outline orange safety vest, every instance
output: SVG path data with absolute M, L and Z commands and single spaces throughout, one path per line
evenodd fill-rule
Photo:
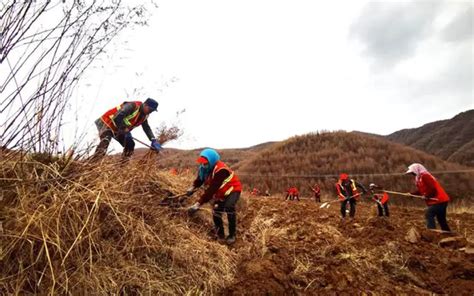
M 336 182 L 336 187 L 339 199 L 343 202 L 346 198 L 342 192 L 346 190 L 343 187 L 341 180 L 339 180 L 337 184 Z M 360 195 L 358 191 L 357 187 L 354 180 L 352 179 L 350 179 L 351 183 L 351 187 L 353 195 L 352 196 L 357 200 L 359 200 Z
M 206 181 L 206 184 L 209 185 L 211 184 L 214 177 L 217 172 L 223 169 L 228 171 L 230 173 L 229 177 L 225 179 L 222 183 L 220 187 L 214 196 L 217 200 L 224 200 L 227 196 L 233 192 L 242 192 L 242 187 L 241 183 L 239 179 L 235 174 L 225 163 L 221 161 L 217 161 L 213 171 Z
M 375 198 L 380 201 L 383 205 L 387 203 L 389 199 L 389 196 L 385 191 L 382 196 L 382 194 L 374 194 L 374 198 Z
M 149 117 L 146 115 L 139 121 L 140 114 L 139 110 L 142 102 L 138 101 L 134 101 L 130 103 L 135 103 L 135 109 L 133 113 L 129 115 L 124 118 L 124 122 L 130 132 L 134 128 L 141 125 Z M 109 110 L 101 116 L 101 119 L 104 123 L 106 125 L 115 132 L 119 131 L 118 130 L 113 120 L 113 119 L 125 103 L 129 103 L 129 102 L 125 102 L 114 108 Z
M 422 173 L 421 175 L 427 175 L 431 178 L 432 178 L 434 182 L 436 191 L 436 196 L 435 196 L 431 199 L 427 199 L 426 202 L 427 205 L 431 205 L 443 203 L 448 202 L 450 199 L 448 195 L 438 182 L 435 177 L 428 173 Z M 416 183 L 416 185 L 418 188 L 421 195 L 426 195 L 428 191 L 427 184 L 425 184 L 422 180 L 421 176 L 420 177 Z

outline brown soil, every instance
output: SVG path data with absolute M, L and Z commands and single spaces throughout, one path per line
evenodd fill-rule
M 321 209 L 318 204 L 310 200 L 294 201 L 290 202 L 274 198 L 254 198 L 245 202 L 247 204 L 239 211 L 238 240 L 232 249 L 238 259 L 235 281 L 222 292 L 223 295 L 280 295 L 325 294 L 351 295 L 358 294 L 393 294 L 428 295 L 433 293 L 455 295 L 474 295 L 474 258 L 456 248 L 441 248 L 438 244 L 441 239 L 450 236 L 472 237 L 474 222 L 472 215 L 448 215 L 448 221 L 456 234 L 444 234 L 425 230 L 423 209 L 391 207 L 391 218 L 377 218 L 375 204 L 367 203 L 358 204 L 355 221 L 341 221 L 338 204 L 334 204 L 328 209 Z M 410 228 L 414 228 L 420 234 L 420 239 L 415 243 L 408 242 L 405 237 Z

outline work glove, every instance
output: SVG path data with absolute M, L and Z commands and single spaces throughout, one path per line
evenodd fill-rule
M 192 206 L 187 209 L 189 215 L 192 215 L 197 212 L 200 208 L 200 204 L 201 203 L 197 202 L 196 203 L 192 205 Z
M 155 139 L 154 138 L 151 142 L 151 146 L 154 150 L 158 151 L 162 150 L 162 147 L 159 142 Z
M 188 196 L 194 195 L 192 194 L 195 192 L 196 188 L 193 186 L 189 188 L 188 187 L 186 194 Z

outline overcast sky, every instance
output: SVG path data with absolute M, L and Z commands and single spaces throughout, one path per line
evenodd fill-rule
M 148 97 L 156 98 L 160 105 L 157 113 L 153 113 L 149 120 L 152 127 L 176 121 L 176 112 L 185 109 L 178 122 L 185 132 L 183 139 L 168 146 L 186 149 L 202 147 L 227 148 L 252 146 L 263 142 L 283 140 L 292 136 L 319 130 L 357 130 L 385 135 L 404 128 L 416 127 L 432 121 L 451 118 L 458 113 L 474 108 L 473 89 L 473 5 L 471 1 L 391 1 L 377 2 L 355 1 L 255 1 L 208 1 L 174 0 L 159 2 L 148 27 L 124 34 L 108 51 L 108 57 L 88 74 L 72 102 L 81 102 L 78 110 L 74 103 L 71 111 L 80 113 L 79 126 L 88 133 L 87 140 L 93 141 L 97 135 L 93 121 L 107 110 L 126 100 L 144 100 Z M 140 127 L 132 135 L 143 140 L 147 139 Z

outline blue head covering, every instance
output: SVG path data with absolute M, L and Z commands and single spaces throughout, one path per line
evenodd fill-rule
M 220 156 L 217 152 L 217 151 L 211 148 L 205 148 L 200 154 L 200 156 L 204 157 L 208 160 L 208 164 L 206 165 L 200 164 L 199 169 L 199 177 L 201 181 L 205 181 L 210 174 L 213 170 L 216 163 L 220 160 Z

